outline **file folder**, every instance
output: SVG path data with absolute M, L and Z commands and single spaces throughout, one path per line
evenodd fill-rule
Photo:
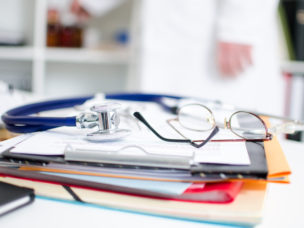
M 232 182 L 220 182 L 203 184 L 199 183 L 199 184 L 194 183 L 181 194 L 179 195 L 173 194 L 167 198 L 165 197 L 151 197 L 154 198 L 172 201 L 194 202 L 201 203 L 218 203 L 222 204 L 229 203 L 233 202 L 241 190 L 244 182 L 238 181 L 234 181 Z M 73 186 L 58 184 L 53 184 L 38 180 L 33 180 L 23 179 L 12 177 L 0 177 L 0 181 L 29 187 L 30 188 L 34 188 L 38 195 L 49 197 L 53 197 L 63 199 L 67 199 L 72 200 L 75 194 L 70 194 L 70 191 L 65 191 L 65 187 L 72 188 L 77 186 Z M 101 189 L 95 189 L 93 190 L 104 192 L 112 192 L 108 190 L 104 191 Z M 136 195 L 142 197 L 148 197 L 150 196 Z M 78 198 L 82 198 L 81 194 Z M 124 194 L 122 191 L 120 194 Z
M 193 221 L 207 222 L 219 224 L 219 223 L 243 225 L 248 226 L 257 224 L 261 221 L 264 199 L 266 191 L 266 182 L 248 182 L 243 185 L 239 193 L 232 203 L 225 204 L 203 203 L 199 202 L 179 201 L 167 199 L 163 199 L 152 197 L 141 197 L 135 194 L 123 194 L 105 191 L 101 191 L 87 188 L 82 188 L 75 186 L 70 186 L 71 191 L 78 196 L 81 201 L 81 205 L 86 206 L 93 204 L 112 209 L 124 210 L 130 212 L 153 215 L 171 218 L 182 219 Z M 45 183 L 28 180 L 24 180 L 12 178 L 1 178 L 6 180 L 10 183 L 24 185 L 31 182 L 33 187 L 37 190 L 38 195 L 47 197 L 49 199 L 56 199 L 67 200 L 67 202 L 71 202 L 75 200 L 62 186 L 57 184 Z

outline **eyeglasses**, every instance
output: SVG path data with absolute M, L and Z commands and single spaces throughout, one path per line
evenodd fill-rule
M 204 146 L 208 142 L 226 142 L 249 141 L 264 141 L 269 140 L 273 137 L 269 132 L 263 120 L 257 115 L 253 113 L 245 111 L 236 111 L 229 117 L 228 122 L 225 118 L 224 123 L 221 127 L 228 129 L 235 135 L 239 137 L 239 139 L 212 139 L 219 131 L 218 125 L 211 110 L 207 107 L 201 104 L 196 103 L 194 104 L 188 104 L 178 108 L 176 112 L 177 116 L 176 118 L 167 120 L 167 122 L 178 134 L 185 139 L 169 139 L 162 136 L 149 124 L 139 112 L 135 112 L 134 116 L 146 126 L 159 138 L 168 142 L 183 142 L 188 143 L 197 148 Z M 174 124 L 174 122 L 178 122 L 182 129 L 199 132 L 212 132 L 204 139 L 192 140 L 185 136 Z

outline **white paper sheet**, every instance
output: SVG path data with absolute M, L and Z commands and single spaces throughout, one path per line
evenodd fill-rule
M 5 140 L 0 142 L 0 154 L 9 149 L 15 146 L 19 143 L 32 136 L 29 134 L 23 134 L 25 135 L 20 135 L 10 139 Z
M 17 145 L 10 151 L 15 153 L 49 155 L 63 155 L 65 149 L 68 144 L 75 148 L 86 148 L 89 150 L 112 151 L 118 151 L 126 146 L 130 146 L 129 150 L 132 150 L 132 144 L 142 148 L 146 151 L 152 153 L 168 155 L 173 155 L 190 156 L 194 153 L 196 162 L 228 164 L 248 165 L 250 162 L 245 144 L 243 142 L 223 143 L 208 143 L 203 147 L 198 149 L 187 144 L 169 143 L 161 141 L 150 136 L 151 140 L 144 140 L 143 134 L 138 137 L 134 135 L 118 142 L 94 143 L 85 140 L 85 135 L 81 134 L 69 134 L 61 133 L 67 130 L 65 129 L 56 129 L 58 130 L 38 133 Z

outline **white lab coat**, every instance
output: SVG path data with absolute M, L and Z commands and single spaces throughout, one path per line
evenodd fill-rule
M 203 98 L 221 100 L 242 107 L 282 115 L 284 95 L 283 78 L 279 70 L 276 23 L 277 0 L 138 0 L 134 0 L 133 29 L 131 36 L 133 51 L 132 65 L 130 73 L 129 90 L 140 90 L 146 92 L 155 92 L 202 97 Z M 253 44 L 253 66 L 249 67 L 246 71 L 237 77 L 232 78 L 222 77 L 217 71 L 215 57 L 216 40 Z

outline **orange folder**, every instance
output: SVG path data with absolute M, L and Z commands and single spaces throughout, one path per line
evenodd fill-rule
M 264 142 L 265 151 L 268 167 L 268 177 L 269 181 L 274 182 L 282 182 L 289 183 L 289 178 L 287 177 L 291 174 L 291 170 L 283 151 L 276 137 L 275 137 L 270 141 L 268 141 Z M 275 178 L 282 178 L 282 180 L 278 179 L 277 181 Z
M 265 153 L 267 161 L 268 169 L 268 181 L 273 182 L 285 183 L 289 183 L 289 177 L 287 177 L 291 174 L 291 170 L 287 160 L 278 140 L 277 137 L 273 137 L 273 139 L 269 141 L 265 141 L 264 143 Z M 268 127 L 271 125 L 269 119 L 262 117 Z

